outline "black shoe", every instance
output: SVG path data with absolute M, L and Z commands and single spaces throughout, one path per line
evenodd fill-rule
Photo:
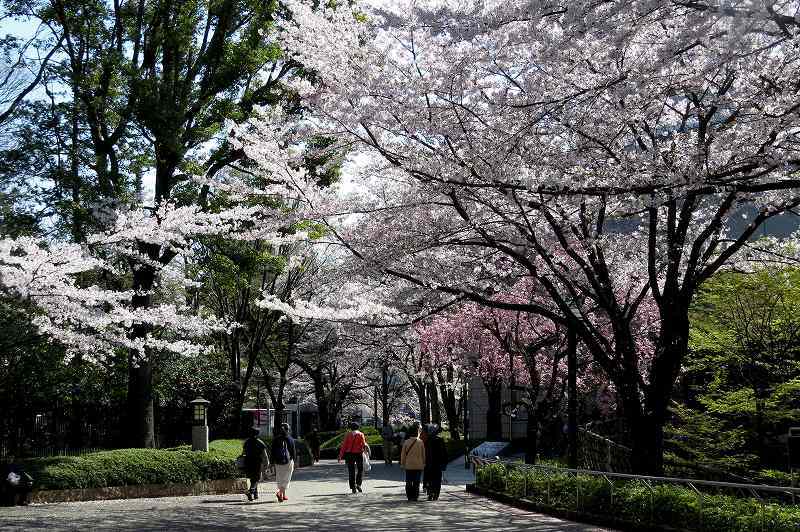
M 249 502 L 253 500 L 253 496 L 251 492 L 249 491 L 246 492 L 246 496 Z
M 352 490 L 352 494 L 356 494 L 357 493 L 356 489 L 352 489 L 351 492 Z
M 362 493 L 362 488 L 359 486 L 356 487 L 356 488 L 359 493 Z
M 253 497 L 256 501 L 259 497 L 257 492 L 254 492 L 253 495 Z

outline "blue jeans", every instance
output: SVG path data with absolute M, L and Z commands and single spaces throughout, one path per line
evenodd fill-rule
M 405 474 L 406 478 L 406 493 L 409 501 L 414 501 L 418 500 L 420 491 L 420 483 L 422 472 L 421 470 L 406 470 Z

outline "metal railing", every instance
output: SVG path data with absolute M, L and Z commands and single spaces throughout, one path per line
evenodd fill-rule
M 497 464 L 503 465 L 509 471 L 533 471 L 546 475 L 545 493 L 539 495 L 545 506 L 553 506 L 551 490 L 553 486 L 552 478 L 557 475 L 568 479 L 575 478 L 574 508 L 563 508 L 572 509 L 577 513 L 584 511 L 581 502 L 581 476 L 602 479 L 609 490 L 608 497 L 610 509 L 614 507 L 615 481 L 635 482 L 644 487 L 649 494 L 648 522 L 654 525 L 656 488 L 660 485 L 684 486 L 693 492 L 697 498 L 699 525 L 701 530 L 704 511 L 708 498 L 719 494 L 720 490 L 735 493 L 737 498 L 754 500 L 760 509 L 760 531 L 767 531 L 766 514 L 767 503 L 777 500 L 784 504 L 794 504 L 800 493 L 800 488 L 679 478 L 671 477 L 663 477 L 567 468 L 535 464 L 526 464 L 497 458 L 493 459 L 472 456 L 471 460 L 475 470 L 477 483 L 480 468 L 488 465 Z M 530 495 L 528 475 L 522 475 L 522 500 L 530 500 Z M 490 489 L 495 483 L 491 477 L 489 483 Z M 717 493 L 707 493 L 715 490 Z M 795 529 L 800 530 L 800 524 Z

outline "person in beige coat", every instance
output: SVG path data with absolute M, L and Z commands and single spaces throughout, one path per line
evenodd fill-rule
M 406 482 L 406 493 L 409 501 L 416 501 L 419 499 L 421 475 L 425 467 L 425 446 L 423 442 L 420 438 L 421 427 L 419 423 L 415 423 L 412 427 L 409 438 L 405 441 L 401 450 L 400 465 L 405 470 Z

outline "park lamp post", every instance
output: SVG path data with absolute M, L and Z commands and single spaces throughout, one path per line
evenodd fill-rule
M 568 467 L 574 469 L 578 467 L 577 416 L 577 322 L 580 318 L 580 307 L 574 302 L 569 305 L 570 316 L 568 318 L 567 356 L 568 368 L 568 425 L 567 429 L 568 435 Z
M 208 452 L 209 448 L 209 431 L 207 415 L 207 411 L 209 403 L 211 402 L 201 397 L 199 397 L 190 402 L 192 414 L 192 451 L 199 451 Z

